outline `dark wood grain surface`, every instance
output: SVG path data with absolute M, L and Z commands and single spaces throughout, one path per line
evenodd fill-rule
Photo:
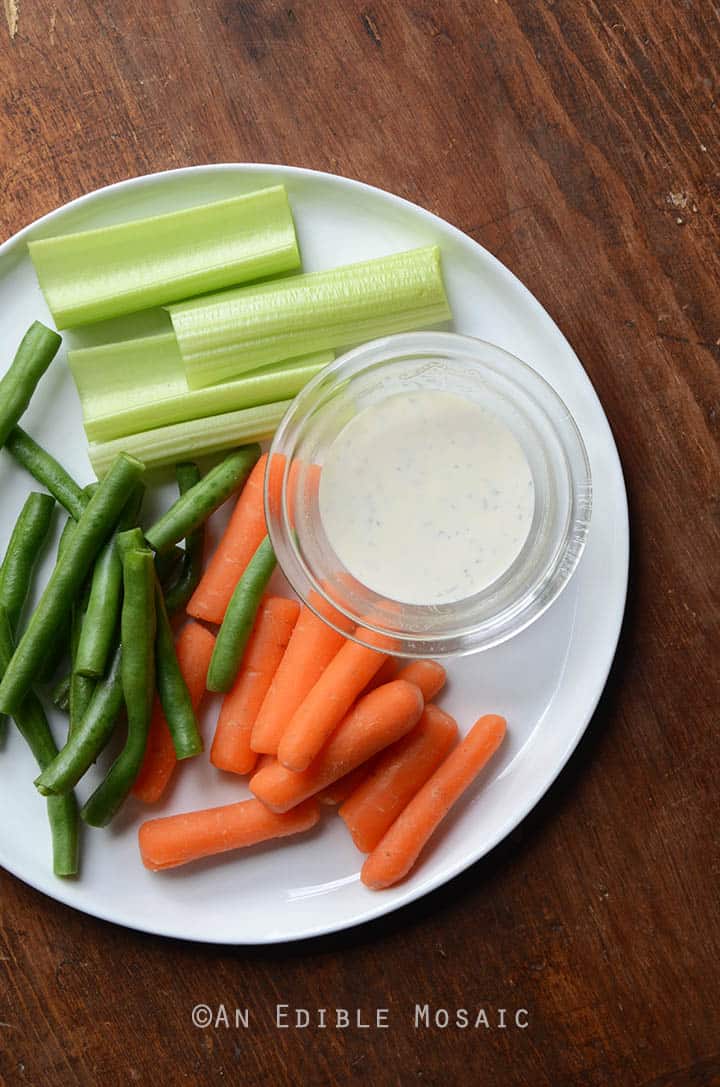
M 261 161 L 305 165 L 355 177 L 399 193 L 445 217 L 497 254 L 547 307 L 582 358 L 610 418 L 627 475 L 633 538 L 630 597 L 617 662 L 588 734 L 554 788 L 510 840 L 447 887 L 393 917 L 338 937 L 264 950 L 198 946 L 144 936 L 74 913 L 0 872 L 0 1074 L 6 1084 L 440 1084 L 698 1087 L 720 1083 L 720 866 L 718 858 L 718 545 L 720 521 L 720 251 L 719 174 L 720 10 L 712 0 L 373 0 L 104 0 L 3 0 L 0 20 L 0 237 L 96 186 L 138 174 L 205 161 Z M 390 1029 L 275 1029 L 275 1003 L 306 1007 L 389 1008 Z M 528 1029 L 413 1029 L 415 1002 L 453 1009 L 528 1008 Z M 251 1007 L 250 1029 L 195 1029 L 190 1012 L 198 1002 Z

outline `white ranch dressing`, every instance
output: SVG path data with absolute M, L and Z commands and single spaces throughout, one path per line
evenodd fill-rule
M 507 570 L 521 550 L 530 530 L 535 503 L 531 470 L 521 446 L 508 426 L 475 402 L 444 391 L 422 390 L 406 394 L 396 394 L 359 412 L 338 434 L 325 457 L 320 480 L 319 507 L 324 530 L 336 555 L 355 578 L 376 593 L 410 605 L 438 605 L 458 601 L 488 587 Z

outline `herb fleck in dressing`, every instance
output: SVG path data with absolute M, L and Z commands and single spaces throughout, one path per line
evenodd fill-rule
M 426 390 L 393 396 L 363 410 L 344 427 L 330 447 L 323 466 L 319 495 L 320 516 L 331 546 L 351 574 L 373 591 L 406 604 L 437 605 L 458 601 L 488 587 L 508 569 L 521 550 L 529 532 L 534 510 L 534 488 L 529 464 L 517 439 L 506 425 L 476 403 L 443 391 Z

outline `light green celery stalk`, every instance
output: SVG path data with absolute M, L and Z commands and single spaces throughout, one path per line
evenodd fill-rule
M 28 247 L 42 290 L 58 330 L 154 307 L 263 277 L 298 269 L 300 260 L 292 215 L 283 185 L 228 199 L 98 229 L 31 241 Z
M 70 351 L 68 359 L 81 401 L 86 434 L 89 441 L 107 441 L 145 430 L 293 398 L 311 378 L 333 360 L 334 352 L 326 351 L 286 361 L 272 367 L 261 368 L 242 378 L 205 389 L 188 390 L 184 367 L 174 334 L 170 333 Z
M 107 472 L 117 454 L 123 451 L 141 460 L 148 469 L 193 459 L 256 441 L 262 441 L 272 436 L 291 402 L 285 400 L 280 402 L 157 428 L 105 442 L 93 442 L 89 444 L 89 458 L 96 473 L 100 478 Z
M 254 369 L 309 352 L 360 343 L 384 335 L 426 327 L 450 319 L 451 313 L 444 290 L 438 246 L 416 249 L 323 272 L 303 274 L 216 294 L 168 307 L 191 389 L 205 387 Z

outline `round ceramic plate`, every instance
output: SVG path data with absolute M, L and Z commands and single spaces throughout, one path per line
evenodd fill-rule
M 487 853 L 518 824 L 548 789 L 580 739 L 600 697 L 615 650 L 624 607 L 628 566 L 627 498 L 615 445 L 600 403 L 578 359 L 553 321 L 519 281 L 483 248 L 447 223 L 402 199 L 351 180 L 296 168 L 255 165 L 212 165 L 129 180 L 81 198 L 39 220 L 0 247 L 0 311 L 4 316 L 0 372 L 9 364 L 12 351 L 32 319 L 51 322 L 27 254 L 28 239 L 99 226 L 223 198 L 281 182 L 287 187 L 298 230 L 305 270 L 318 270 L 425 244 L 439 243 L 456 330 L 496 343 L 530 363 L 559 391 L 582 431 L 591 462 L 594 496 L 590 538 L 578 571 L 560 598 L 535 624 L 504 646 L 448 663 L 449 682 L 440 702 L 466 731 L 482 712 L 499 712 L 508 718 L 509 733 L 504 747 L 432 841 L 415 873 L 401 885 L 376 894 L 358 880 L 362 857 L 332 810 L 308 836 L 158 874 L 145 871 L 138 856 L 137 825 L 149 813 L 131 799 L 110 829 L 85 833 L 81 877 L 65 882 L 52 875 L 44 802 L 32 785 L 37 770 L 20 737 L 12 731 L 0 758 L 0 863 L 12 873 L 52 897 L 88 913 L 124 925 L 169 936 L 224 943 L 267 943 L 313 936 L 355 925 L 393 910 L 438 887 Z M 91 477 L 77 396 L 62 353 L 46 375 L 22 423 L 85 484 Z M 164 814 L 225 803 L 248 795 L 244 782 L 217 772 L 204 755 L 182 766 L 164 803 L 149 814 Z M 0 457 L 0 553 L 32 482 L 4 453 Z M 217 704 L 205 710 L 205 737 L 210 737 Z M 39 570 L 41 584 L 51 567 L 50 548 Z M 78 794 L 84 799 L 96 778 L 82 783 Z M 59 739 L 65 722 L 58 715 L 52 724 Z

